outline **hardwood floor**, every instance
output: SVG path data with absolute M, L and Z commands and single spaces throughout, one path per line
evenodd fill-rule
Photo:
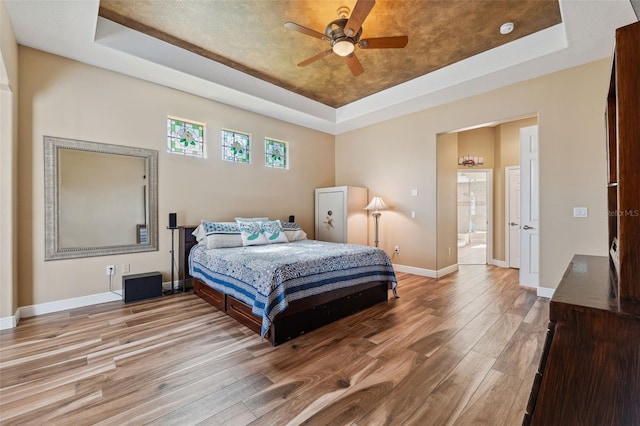
M 398 273 L 400 298 L 391 300 L 273 348 L 257 336 L 191 293 L 127 305 L 116 302 L 21 320 L 17 328 L 0 332 L 0 424 L 35 424 L 280 425 L 289 424 L 330 425 L 471 425 L 520 425 L 543 344 L 548 316 L 548 301 L 517 285 L 517 271 L 493 267 L 469 265 L 439 280 Z

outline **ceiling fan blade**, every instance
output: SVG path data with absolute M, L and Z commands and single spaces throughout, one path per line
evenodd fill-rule
M 385 37 L 364 39 L 359 42 L 358 46 L 363 49 L 370 49 L 399 48 L 403 48 L 407 45 L 408 41 L 408 36 L 394 36 L 390 37 Z
M 319 32 L 300 25 L 292 22 L 287 22 L 283 25 L 288 29 L 293 30 L 301 33 L 307 35 L 323 40 L 330 41 L 330 38 L 324 34 Z
M 334 52 L 330 49 L 329 49 L 311 57 L 304 61 L 297 64 L 298 66 L 303 67 L 308 65 L 333 53 Z
M 361 27 L 364 21 L 367 17 L 375 4 L 375 0 L 358 0 L 344 28 L 344 32 L 348 37 L 352 37 L 357 34 Z
M 354 76 L 358 76 L 364 72 L 364 69 L 360 62 L 354 53 L 352 53 L 344 57 L 345 60 L 352 73 Z

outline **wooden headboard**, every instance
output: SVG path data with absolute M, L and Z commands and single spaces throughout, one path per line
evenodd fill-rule
M 192 278 L 189 273 L 188 258 L 191 248 L 197 244 L 197 240 L 191 233 L 198 227 L 197 226 L 184 226 L 179 228 L 179 245 L 178 252 L 179 265 L 178 276 L 185 280 L 189 280 Z

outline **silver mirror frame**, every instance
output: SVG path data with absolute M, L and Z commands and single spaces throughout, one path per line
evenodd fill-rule
M 44 164 L 45 216 L 45 261 L 121 254 L 154 251 L 158 251 L 158 151 L 140 148 L 44 136 Z M 59 246 L 59 226 L 58 215 L 59 211 L 58 184 L 58 157 L 60 149 L 68 149 L 127 156 L 138 157 L 147 160 L 148 170 L 149 223 L 147 229 L 147 243 L 91 247 L 85 247 L 63 248 Z

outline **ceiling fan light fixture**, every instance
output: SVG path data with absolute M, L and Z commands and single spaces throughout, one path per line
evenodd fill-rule
M 339 39 L 333 43 L 332 48 L 334 53 L 340 56 L 347 56 L 353 52 L 355 48 L 354 43 L 346 38 L 342 38 L 344 39 Z

